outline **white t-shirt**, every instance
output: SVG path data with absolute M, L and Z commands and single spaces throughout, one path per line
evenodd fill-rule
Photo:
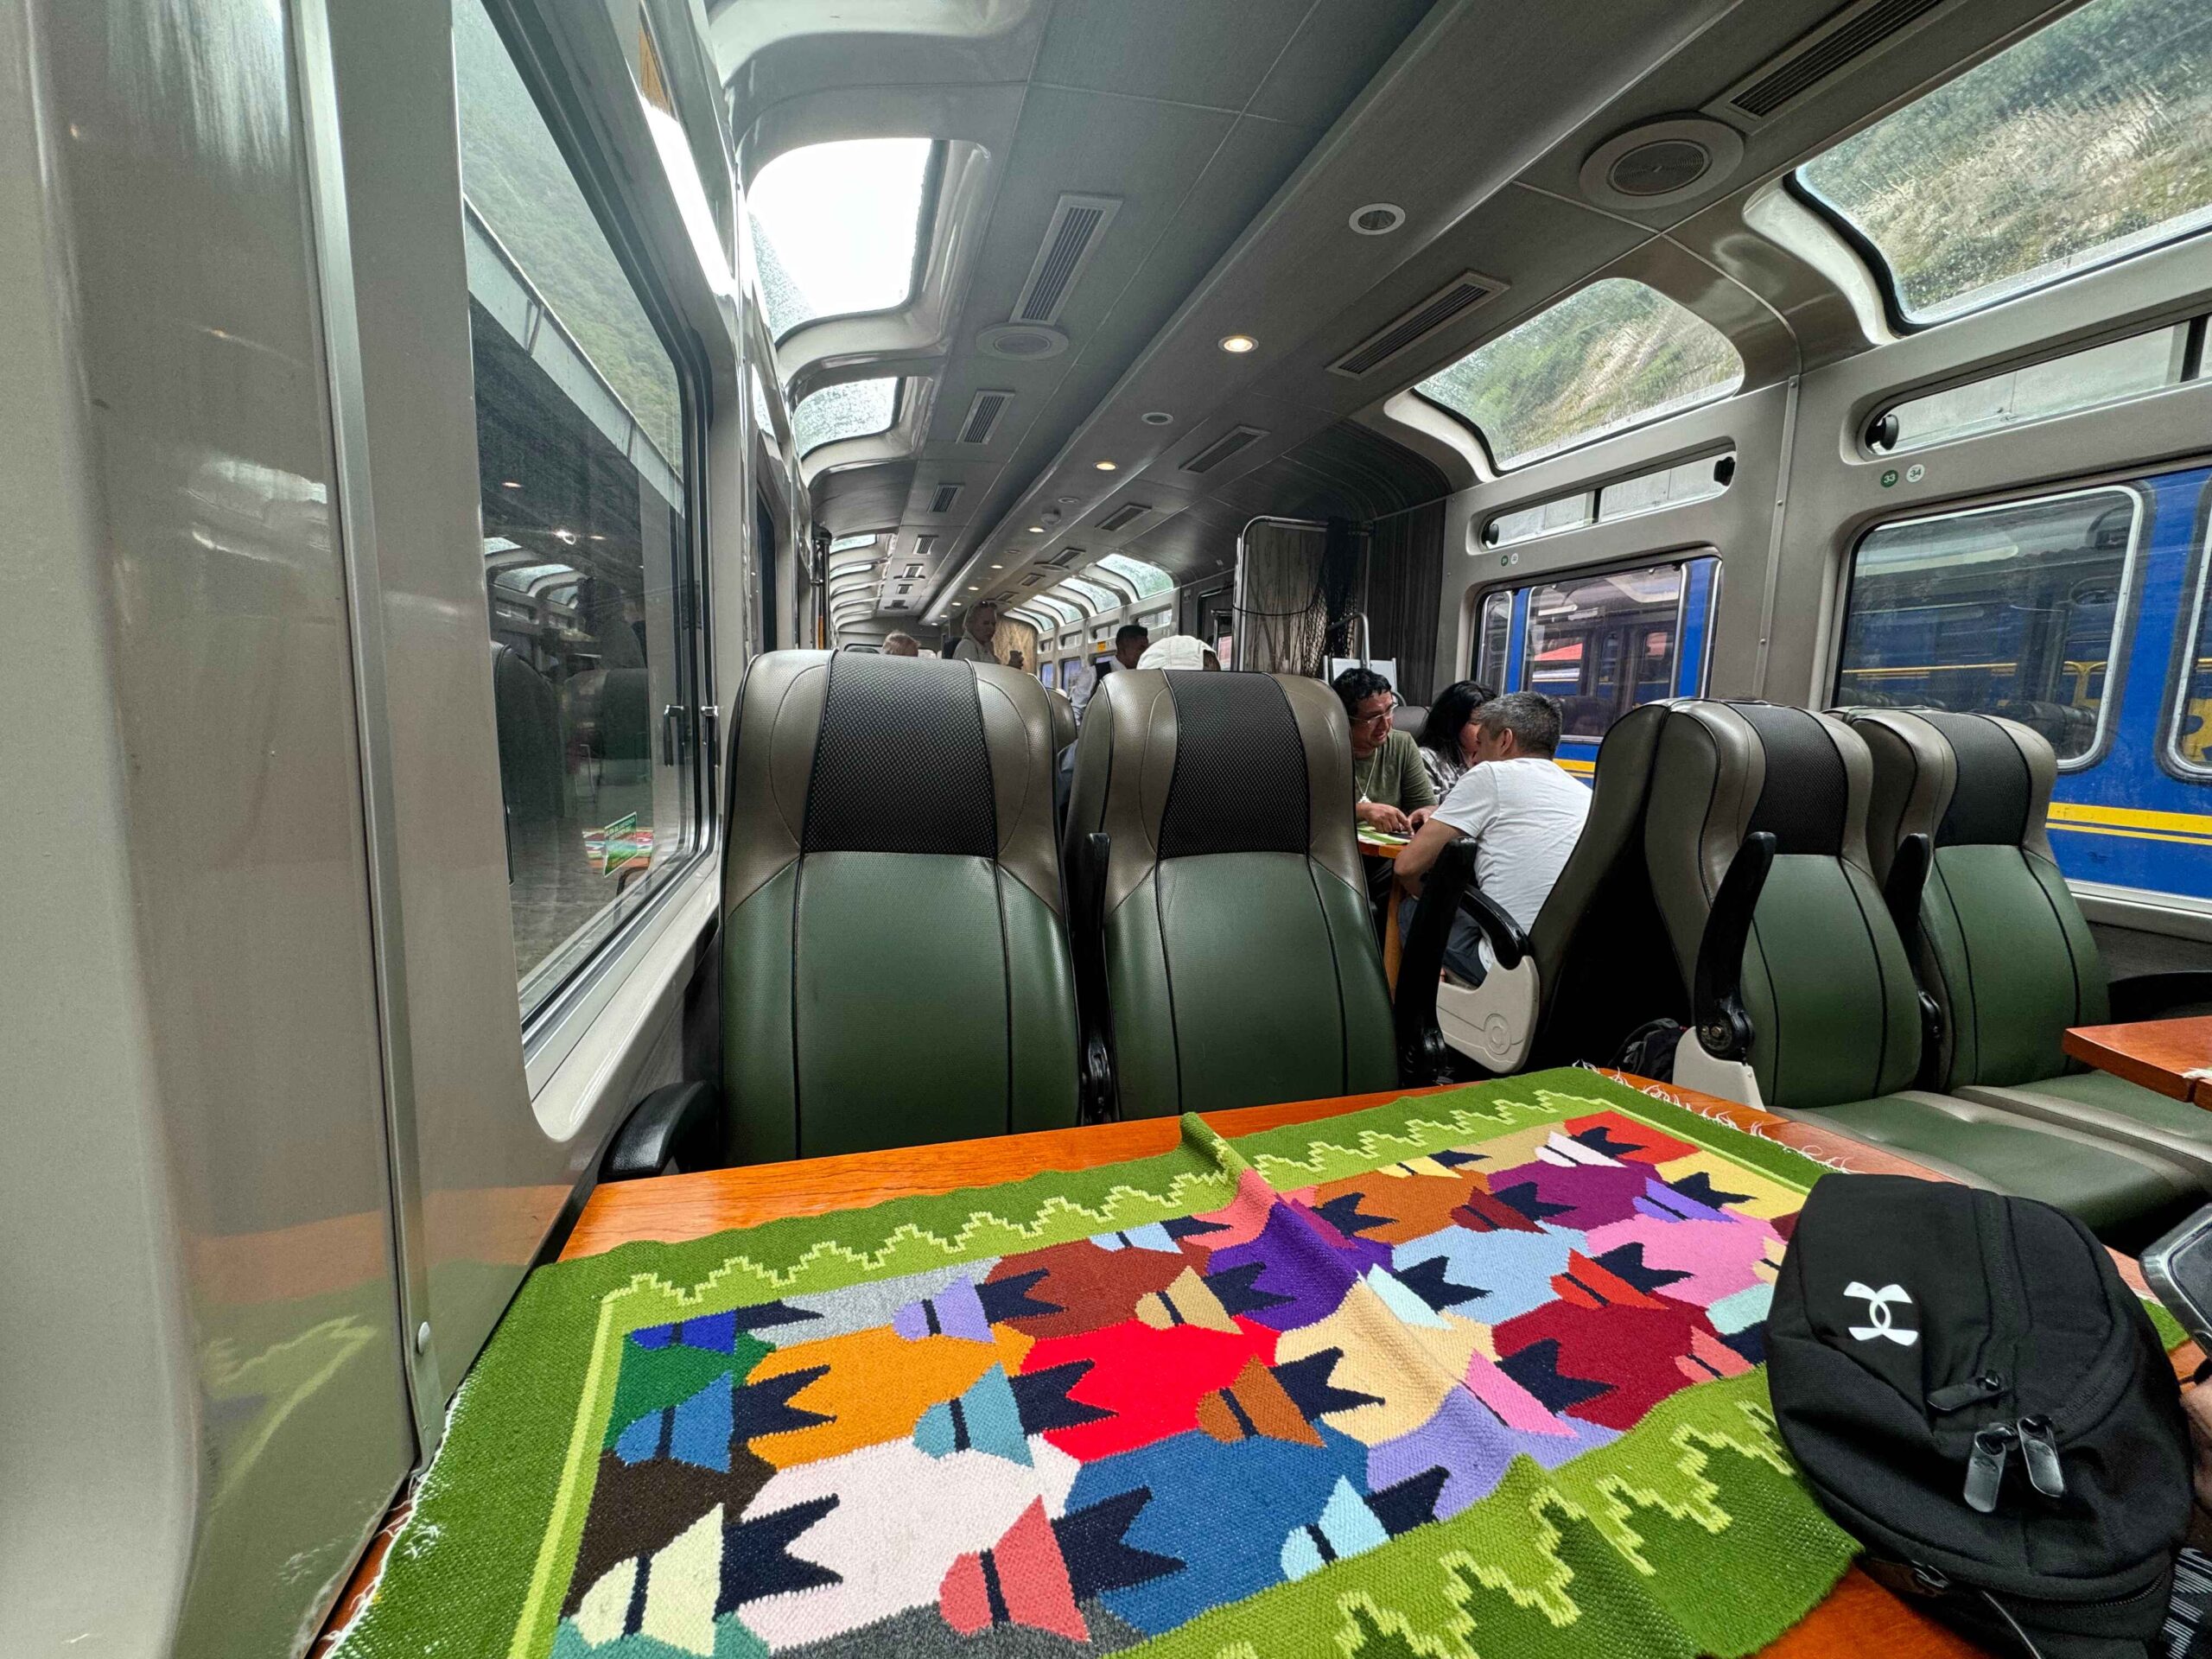
M 1452 788 L 1433 816 L 1476 842 L 1476 885 L 1526 930 L 1530 928 L 1579 838 L 1590 806 L 1590 789 L 1548 757 L 1525 756 L 1475 765 Z

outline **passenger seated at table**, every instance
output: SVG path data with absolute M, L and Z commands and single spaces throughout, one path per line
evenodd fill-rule
M 919 656 L 919 643 L 912 636 L 902 632 L 894 632 L 886 636 L 881 650 L 885 656 L 915 658 Z
M 1345 709 L 1350 727 L 1357 817 L 1362 824 L 1388 834 L 1406 835 L 1420 828 L 1437 803 L 1437 797 L 1412 734 L 1392 729 L 1391 715 L 1398 702 L 1389 679 L 1371 670 L 1354 666 L 1338 675 L 1332 684 Z
M 1483 703 L 1474 713 L 1475 762 L 1396 860 L 1398 880 L 1414 893 L 1445 846 L 1461 835 L 1476 841 L 1475 885 L 1526 931 L 1532 926 L 1580 834 L 1592 800 L 1588 787 L 1559 766 L 1554 758 L 1562 728 L 1559 706 L 1541 694 L 1521 691 Z M 1459 979 L 1479 985 L 1491 961 L 1476 925 L 1462 912 L 1454 916 L 1444 957 L 1446 967 Z M 1411 930 L 1413 896 L 1402 900 L 1401 929 Z
M 1419 739 L 1421 758 L 1440 802 L 1475 763 L 1475 747 L 1479 728 L 1471 720 L 1476 710 L 1497 695 L 1491 687 L 1469 679 L 1452 684 L 1438 696 L 1427 713 Z

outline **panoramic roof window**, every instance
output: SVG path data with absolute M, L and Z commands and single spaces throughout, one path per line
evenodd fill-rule
M 747 203 L 764 300 L 772 334 L 780 340 L 794 329 L 823 317 L 876 312 L 903 305 L 912 294 L 933 143 L 926 138 L 881 138 L 832 142 L 796 149 L 772 160 L 755 178 Z
M 1124 601 L 1110 589 L 1097 583 L 1071 577 L 1052 589 L 1054 595 L 1069 599 L 1082 607 L 1086 616 L 1099 611 L 1118 609 Z
M 1642 283 L 1616 278 L 1595 283 L 1510 330 L 1414 387 L 1415 391 L 1477 429 L 1500 469 L 1524 465 L 1555 453 L 1729 395 L 1743 380 L 1742 359 L 1719 330 Z
M 2212 225 L 2212 12 L 2198 0 L 2094 0 L 1799 168 L 1797 181 L 1859 233 L 1885 264 L 1897 307 L 1908 321 L 1927 323 L 1957 315 Z
M 1171 590 L 1175 583 L 1168 572 L 1160 567 L 1117 553 L 1109 553 L 1096 561 L 1096 568 L 1122 578 L 1132 585 L 1141 598 Z
M 894 377 L 831 385 L 807 397 L 791 413 L 795 444 L 802 456 L 826 443 L 883 433 L 893 425 L 897 416 L 899 382 Z

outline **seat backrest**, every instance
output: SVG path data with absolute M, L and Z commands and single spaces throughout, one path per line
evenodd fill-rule
M 1929 836 L 1934 854 L 1920 904 L 1919 976 L 1943 1016 L 1936 1080 L 1946 1090 L 1973 1084 L 2002 1087 L 2039 1080 L 2075 1069 L 2060 1046 L 2067 1027 L 2104 1022 L 2108 1012 L 2107 975 L 2086 921 L 2055 861 L 2045 825 L 2056 761 L 2048 740 L 2013 721 L 1973 714 L 1881 709 L 1843 711 L 1868 747 L 1874 768 L 1867 836 L 1877 870 L 1885 878 L 1899 844 L 1914 833 Z
M 1592 779 L 1591 808 L 1575 846 L 1528 933 L 1539 976 L 1540 1008 L 1528 1063 L 1531 1067 L 1613 1060 L 1630 1032 L 1649 1020 L 1669 1016 L 1688 1023 L 1688 998 L 1655 902 L 1643 852 L 1644 817 L 1658 738 L 1666 721 L 1668 704 L 1643 704 L 1612 725 L 1604 739 Z
M 1110 675 L 1090 703 L 1079 739 L 1067 829 L 1070 855 L 1095 831 L 1111 836 L 1101 912 L 1121 1105 L 1124 1116 L 1147 1116 L 1388 1089 L 1396 1083 L 1389 1001 L 1356 839 L 1348 727 L 1335 693 L 1317 680 L 1243 672 L 1129 670 Z
M 1872 766 L 1865 744 L 1843 721 L 1802 709 L 1696 700 L 1672 703 L 1658 742 L 1643 838 L 1652 887 L 1684 984 L 1693 983 L 1707 918 L 1724 877 L 1748 837 L 1762 831 L 1775 836 L 1775 858 L 1753 912 L 1741 968 L 1740 993 L 1754 1033 L 1748 1058 L 1765 1103 L 1797 1110 L 1873 1097 L 1910 1086 L 1920 1065 L 1922 1039 L 1917 988 L 1901 940 L 1888 915 L 1869 859 L 1866 825 Z
M 1428 707 L 1402 702 L 1392 709 L 1392 726 L 1394 729 L 1408 732 L 1418 741 L 1426 724 L 1429 711 Z
M 1052 742 L 1055 753 L 1064 750 L 1075 742 L 1077 723 L 1072 704 L 1066 693 L 1056 688 L 1046 688 L 1052 719 Z
M 1076 1016 L 1052 812 L 1051 711 L 1039 683 L 1001 664 L 787 650 L 757 658 L 741 690 L 729 771 L 723 890 L 725 1062 L 733 1162 L 759 1161 L 1071 1125 L 1077 1119 Z

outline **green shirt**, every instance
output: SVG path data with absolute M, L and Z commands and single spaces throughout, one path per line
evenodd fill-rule
M 1393 729 L 1381 746 L 1365 759 L 1353 758 L 1353 779 L 1357 798 L 1395 807 L 1405 812 L 1438 804 L 1434 788 L 1422 763 L 1417 741 L 1409 732 Z

